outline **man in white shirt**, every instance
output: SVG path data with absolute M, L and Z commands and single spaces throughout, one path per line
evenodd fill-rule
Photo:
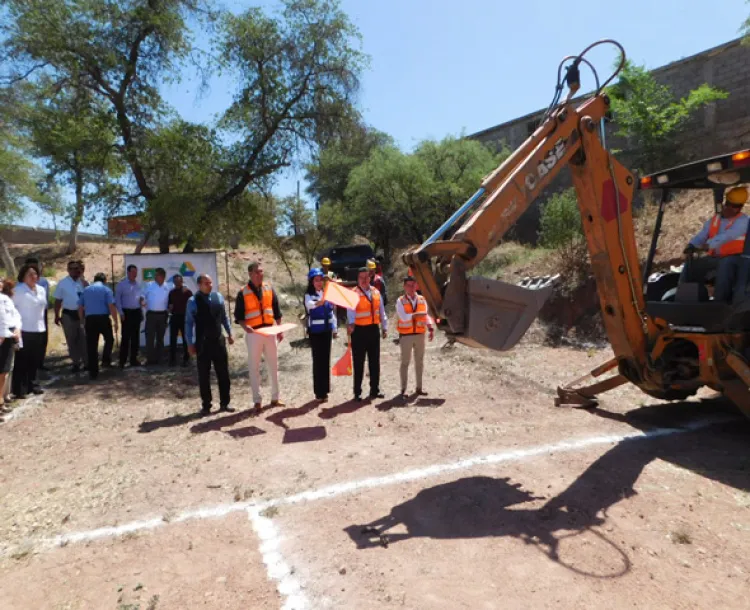
M 157 268 L 155 272 L 155 281 L 148 284 L 144 291 L 142 300 L 146 310 L 146 323 L 145 327 L 146 337 L 147 363 L 151 365 L 159 363 L 164 349 L 164 338 L 167 326 L 169 289 L 165 282 L 167 272 L 162 268 Z
M 55 291 L 55 324 L 63 327 L 69 354 L 72 361 L 74 373 L 80 371 L 82 362 L 86 369 L 88 365 L 85 332 L 80 320 L 78 306 L 80 295 L 83 291 L 84 285 L 81 276 L 82 271 L 77 261 L 69 261 L 68 266 L 68 276 L 59 282 Z

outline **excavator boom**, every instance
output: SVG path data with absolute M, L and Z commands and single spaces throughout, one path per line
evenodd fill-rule
M 567 79 L 572 92 L 564 102 L 550 109 L 537 129 L 520 147 L 483 181 L 478 191 L 422 245 L 404 255 L 404 260 L 418 280 L 434 316 L 441 318 L 444 330 L 458 342 L 502 351 L 512 349 L 522 337 L 551 293 L 556 278 L 546 278 L 520 286 L 470 275 L 470 271 L 494 248 L 513 225 L 564 168 L 571 170 L 607 330 L 616 354 L 629 364 L 637 377 L 645 357 L 648 335 L 655 329 L 645 314 L 640 273 L 632 226 L 631 202 L 634 190 L 634 177 L 603 148 L 599 135 L 603 119 L 609 110 L 609 98 L 599 90 L 576 108 L 569 99 L 578 87 L 578 63 L 583 60 L 581 54 L 573 64 L 573 78 Z

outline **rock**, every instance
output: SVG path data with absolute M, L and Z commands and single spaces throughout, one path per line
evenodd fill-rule
M 219 576 L 221 577 L 217 577 L 216 582 L 219 583 L 224 583 L 227 581 L 227 577 L 225 576 Z
M 346 567 L 343 566 L 339 568 L 339 574 L 342 575 L 346 575 L 347 571 Z

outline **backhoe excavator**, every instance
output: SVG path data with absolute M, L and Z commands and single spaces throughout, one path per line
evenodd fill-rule
M 637 180 L 605 147 L 604 119 L 611 107 L 605 88 L 625 65 L 625 51 L 617 41 L 603 40 L 560 62 L 555 96 L 536 131 L 496 169 L 483 180 L 478 191 L 420 246 L 402 256 L 420 285 L 433 317 L 440 319 L 440 327 L 451 339 L 471 346 L 506 351 L 518 343 L 555 287 L 555 277 L 514 285 L 468 274 L 500 241 L 503 236 L 563 168 L 570 168 L 606 332 L 615 357 L 559 391 L 556 405 L 594 406 L 597 395 L 629 382 L 651 396 L 666 400 L 683 400 L 705 386 L 722 393 L 750 417 L 750 366 L 746 358 L 750 351 L 750 299 L 735 298 L 732 303 L 710 301 L 704 285 L 678 284 L 676 274 L 655 274 L 650 282 L 643 281 L 650 276 L 665 209 L 672 189 L 711 189 L 718 211 L 726 186 L 750 182 L 750 151 L 739 151 L 669 169 Z M 632 204 L 636 188 L 662 190 L 651 246 L 643 267 L 636 248 Z M 612 44 L 620 50 L 620 65 L 604 83 L 599 84 L 597 72 L 585 56 L 594 46 Z M 597 79 L 597 90 L 575 107 L 572 98 L 580 87 L 580 66 L 588 65 Z M 750 264 L 750 240 L 746 240 L 744 264 Z M 604 379 L 587 386 L 579 386 L 589 377 Z M 570 91 L 560 102 L 565 83 Z

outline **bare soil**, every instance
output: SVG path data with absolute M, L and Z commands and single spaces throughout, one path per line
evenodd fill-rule
M 554 349 L 527 342 L 513 352 L 501 355 L 433 342 L 428 349 L 425 386 L 430 395 L 403 403 L 393 398 L 398 388 L 398 349 L 390 340 L 382 343 L 384 401 L 351 403 L 351 378 L 334 378 L 330 403 L 313 404 L 310 356 L 297 330 L 282 343 L 280 359 L 284 407 L 251 415 L 243 343 L 231 348 L 233 413 L 201 418 L 194 368 L 107 371 L 96 384 L 68 375 L 62 360 L 43 400 L 0 426 L 0 597 L 8 608 L 163 608 L 279 608 L 283 602 L 266 574 L 244 506 L 327 486 L 486 455 L 596 437 L 691 425 L 712 416 L 731 421 L 692 432 L 647 440 L 608 442 L 551 454 L 547 451 L 492 466 L 477 466 L 402 483 L 394 482 L 313 502 L 279 506 L 268 513 L 282 536 L 280 550 L 314 608 L 472 608 L 584 606 L 699 608 L 710 606 L 746 608 L 744 593 L 750 583 L 745 555 L 750 529 L 750 460 L 746 449 L 750 427 L 728 406 L 712 399 L 665 406 L 626 386 L 610 393 L 596 412 L 553 408 L 554 389 L 610 357 L 606 350 Z M 159 528 L 53 548 L 54 537 L 152 519 L 161 520 Z M 181 520 L 180 515 L 206 507 L 220 508 L 226 516 Z M 383 528 L 387 549 L 379 536 L 361 533 L 367 524 Z M 340 338 L 334 347 L 334 359 L 346 349 Z

